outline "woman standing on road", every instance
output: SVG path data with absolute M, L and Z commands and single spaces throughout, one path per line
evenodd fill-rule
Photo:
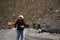
M 19 40 L 20 36 L 21 38 L 21 40 L 23 40 L 23 32 L 25 27 L 25 23 L 23 17 L 23 15 L 20 15 L 18 18 L 18 19 L 14 25 L 15 28 L 17 28 L 17 40 Z

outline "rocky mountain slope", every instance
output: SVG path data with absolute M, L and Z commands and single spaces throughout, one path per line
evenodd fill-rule
M 18 19 L 17 18 L 20 14 L 24 15 L 25 22 L 29 24 L 33 23 L 31 22 L 36 22 L 36 24 L 39 20 L 39 24 L 40 22 L 42 26 L 43 23 L 49 24 L 48 25 L 53 28 L 58 28 L 59 27 L 60 29 L 60 0 L 0 0 L 0 27 L 1 27 L 5 28 L 7 25 L 7 23 L 9 20 L 15 22 L 13 21 L 17 21 L 14 19 Z

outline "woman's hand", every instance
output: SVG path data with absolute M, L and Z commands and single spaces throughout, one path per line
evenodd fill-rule
M 15 30 L 18 28 L 13 28 Z

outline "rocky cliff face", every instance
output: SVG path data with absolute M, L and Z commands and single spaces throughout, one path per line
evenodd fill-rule
M 17 18 L 20 14 L 24 15 L 24 18 L 26 22 L 27 23 L 31 24 L 32 22 L 36 22 L 40 21 L 38 22 L 42 24 L 45 23 L 49 25 L 51 26 L 49 27 L 55 28 L 53 27 L 57 28 L 55 27 L 60 27 L 60 0 L 0 0 L 0 27 L 4 27 L 8 24 L 7 23 L 9 20 L 14 22 L 16 20 L 14 19 L 18 19 Z

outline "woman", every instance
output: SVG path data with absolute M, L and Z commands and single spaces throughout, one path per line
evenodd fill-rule
M 17 40 L 19 40 L 20 36 L 21 38 L 21 40 L 23 40 L 23 32 L 25 27 L 25 23 L 23 17 L 23 15 L 20 15 L 18 18 L 18 19 L 14 25 L 15 28 L 17 28 Z

